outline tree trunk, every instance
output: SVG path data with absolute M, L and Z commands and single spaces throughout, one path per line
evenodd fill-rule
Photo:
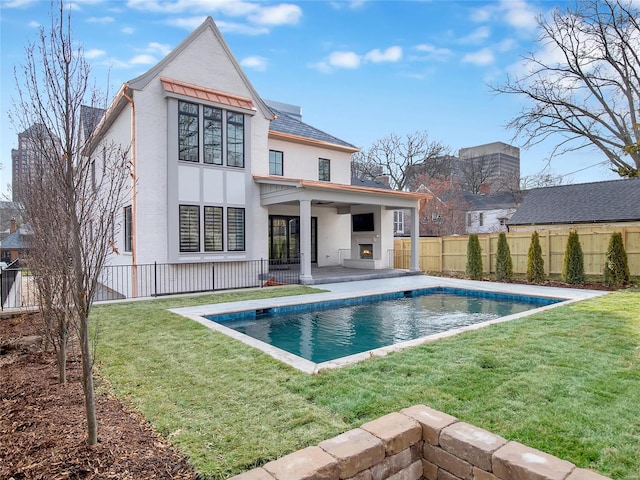
M 87 445 L 95 445 L 97 442 L 97 422 L 95 404 L 95 396 L 92 369 L 92 361 L 90 353 L 88 321 L 86 317 L 79 319 L 81 323 L 80 328 L 81 335 L 82 365 L 82 375 L 85 403 L 85 407 L 88 431 L 87 440 Z
M 58 358 L 57 364 L 58 362 L 59 383 L 64 385 L 67 381 L 66 372 L 67 344 L 67 340 L 65 335 L 65 339 L 61 339 L 57 352 Z

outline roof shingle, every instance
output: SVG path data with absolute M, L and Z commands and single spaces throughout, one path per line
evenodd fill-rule
M 510 225 L 562 224 L 631 221 L 640 221 L 640 178 L 634 178 L 600 182 L 549 187 L 533 189 L 526 192 L 522 203 L 508 223 Z

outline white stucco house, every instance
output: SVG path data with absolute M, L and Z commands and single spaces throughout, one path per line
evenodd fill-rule
M 351 185 L 350 158 L 359 148 L 301 122 L 300 108 L 263 100 L 254 89 L 210 16 L 159 63 L 145 73 L 123 84 L 95 132 L 123 145 L 129 145 L 134 180 L 132 194 L 119 219 L 123 229 L 115 245 L 120 254 L 109 259 L 112 265 L 173 264 L 176 269 L 185 264 L 218 262 L 222 265 L 269 258 L 270 264 L 289 263 L 296 266 L 302 283 L 313 283 L 312 266 L 342 265 L 357 268 L 391 268 L 389 251 L 393 249 L 393 210 L 409 209 L 412 221 L 417 225 L 419 204 L 424 195 Z M 413 252 L 412 269 L 418 270 L 416 233 Z

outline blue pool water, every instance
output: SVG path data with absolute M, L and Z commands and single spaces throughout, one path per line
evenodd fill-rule
M 227 327 L 316 363 L 323 362 L 430 335 L 522 312 L 560 301 L 555 299 L 519 296 L 441 288 L 434 288 L 389 294 L 283 307 L 206 317 Z

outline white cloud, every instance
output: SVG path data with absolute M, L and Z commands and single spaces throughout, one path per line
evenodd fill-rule
M 355 69 L 359 67 L 361 63 L 360 56 L 353 52 L 345 51 L 337 51 L 331 53 L 328 58 L 328 64 L 333 67 L 340 68 L 351 69 Z
M 466 36 L 459 39 L 459 42 L 465 44 L 476 44 L 481 43 L 485 40 L 489 38 L 491 34 L 490 28 L 486 26 L 481 26 Z
M 157 59 L 153 56 L 148 54 L 141 54 L 132 58 L 129 62 L 130 65 L 149 65 L 157 63 Z
M 22 8 L 27 7 L 33 4 L 37 3 L 37 0 L 8 0 L 2 3 L 2 8 Z
M 226 32 L 250 35 L 268 33 L 268 27 L 297 24 L 302 15 L 302 9 L 297 5 L 290 3 L 283 3 L 275 5 L 267 5 L 257 2 L 218 0 L 178 0 L 174 1 L 160 0 L 127 0 L 127 6 L 132 9 L 150 12 L 177 15 L 187 13 L 194 16 L 181 18 L 174 18 L 167 23 L 171 25 L 191 30 L 201 24 L 205 17 L 212 14 L 235 18 L 242 17 L 246 19 L 247 25 L 240 22 L 231 22 L 218 18 L 215 23 L 220 27 L 224 26 Z M 205 16 L 198 16 L 201 12 Z M 200 21 L 195 20 L 200 17 Z
M 115 20 L 114 18 L 109 16 L 104 16 L 106 17 L 89 17 L 87 20 L 88 23 L 96 23 L 105 24 L 114 22 Z
M 135 32 L 134 28 L 130 27 L 124 27 L 119 31 L 124 34 L 131 35 Z
M 538 12 L 524 0 L 501 0 L 500 7 L 504 13 L 504 18 L 509 25 L 515 28 L 531 30 L 536 29 L 538 25 L 536 19 Z
M 158 53 L 162 55 L 162 56 L 166 56 L 171 50 L 171 46 L 167 44 L 163 44 L 156 42 L 150 42 L 145 50 L 149 53 Z
M 493 64 L 495 61 L 495 56 L 493 52 L 490 48 L 485 48 L 478 51 L 466 54 L 461 60 L 465 63 L 471 63 L 478 66 L 485 66 Z
M 240 61 L 240 65 L 246 68 L 250 68 L 259 71 L 265 71 L 267 68 L 267 59 L 263 57 L 259 56 L 251 56 L 245 58 Z
M 279 4 L 281 5 L 263 7 L 259 9 L 254 13 L 250 14 L 248 18 L 252 22 L 261 25 L 277 26 L 280 25 L 296 25 L 302 15 L 302 11 L 299 6 L 290 4 Z
M 445 61 L 452 57 L 453 53 L 450 49 L 444 48 L 440 48 L 430 44 L 419 44 L 414 47 L 414 49 L 422 54 L 420 57 L 416 58 L 418 60 L 426 60 Z
M 30 21 L 28 24 L 29 27 L 32 28 L 38 28 L 42 25 L 39 22 L 35 21 Z
M 238 34 L 251 36 L 267 34 L 269 33 L 269 29 L 263 26 L 259 27 L 258 26 L 248 25 L 239 23 L 220 21 L 216 21 L 216 25 L 217 25 L 221 32 L 226 33 Z
M 366 4 L 367 0 L 341 0 L 337 1 L 333 1 L 329 3 L 334 9 L 339 10 L 345 9 L 356 10 L 362 8 Z
M 103 50 L 97 49 L 90 49 L 84 52 L 84 57 L 88 59 L 95 59 L 100 57 L 106 54 L 107 53 Z
M 402 48 L 398 46 L 392 46 L 383 51 L 376 49 L 372 50 L 365 55 L 365 60 L 375 63 L 388 62 L 396 62 L 401 60 L 403 53 Z
M 488 21 L 491 19 L 492 13 L 491 9 L 487 7 L 473 9 L 471 15 L 471 21 L 478 23 L 483 23 Z

